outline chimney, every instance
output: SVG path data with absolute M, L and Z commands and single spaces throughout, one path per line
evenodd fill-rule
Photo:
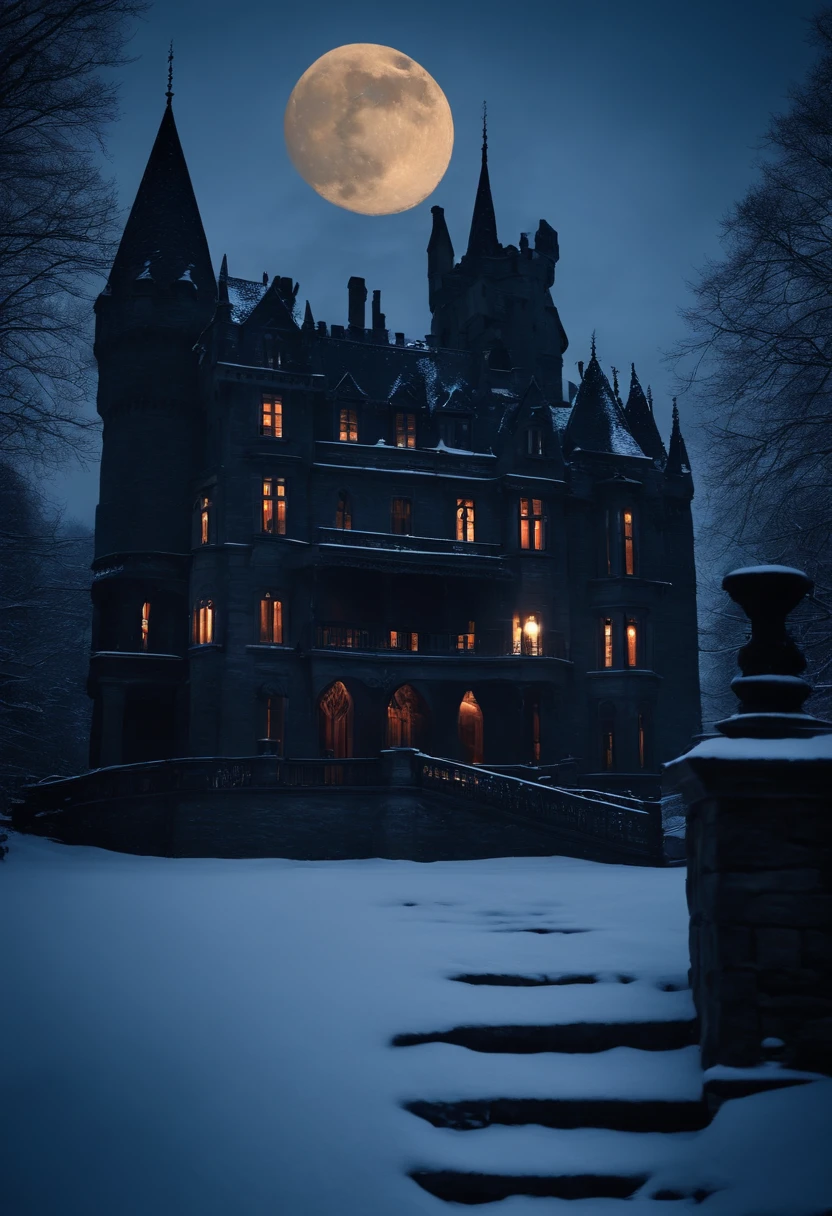
M 268 286 L 269 278 L 268 273 L 264 271 L 262 275 L 262 282 L 264 286 Z
M 348 323 L 350 329 L 363 331 L 365 327 L 365 307 L 367 296 L 367 291 L 364 278 L 353 276 L 348 280 Z
M 318 335 L 326 337 L 327 332 L 327 325 L 325 321 L 318 321 L 316 326 Z
M 402 332 L 395 332 L 395 345 L 403 347 L 405 344 L 405 334 Z
M 372 298 L 372 329 L 375 331 L 386 329 L 386 320 L 385 316 L 381 311 L 381 290 L 374 290 Z

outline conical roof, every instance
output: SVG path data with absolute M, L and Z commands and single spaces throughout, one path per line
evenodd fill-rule
M 212 302 L 216 296 L 216 287 L 206 238 L 171 107 L 168 102 L 115 258 L 109 280 L 112 290 L 126 289 L 140 274 L 164 288 L 186 276 L 193 282 L 201 299 Z
M 498 241 L 496 219 L 491 191 L 487 155 L 487 127 L 484 115 L 481 169 L 470 230 L 467 251 L 467 256 L 494 256 L 500 252 L 500 246 Z
M 576 449 L 611 454 L 643 457 L 644 453 L 630 432 L 624 412 L 616 400 L 614 392 L 597 358 L 593 339 L 591 358 L 579 386 L 564 436 L 565 446 L 570 452 Z
M 631 379 L 628 397 L 624 411 L 629 429 L 645 455 L 655 460 L 665 461 L 667 456 L 651 407 L 637 377 L 634 364 L 631 364 Z
M 685 443 L 681 433 L 678 409 L 675 396 L 673 400 L 672 427 L 667 463 L 665 472 L 673 474 L 688 474 L 692 471 Z

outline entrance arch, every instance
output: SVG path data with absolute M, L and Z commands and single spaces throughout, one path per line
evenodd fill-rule
M 423 699 L 411 686 L 406 684 L 397 689 L 393 694 L 387 708 L 387 747 L 409 747 L 420 748 L 425 743 L 426 709 Z
M 472 691 L 465 692 L 460 704 L 458 714 L 458 736 L 462 748 L 464 762 L 470 764 L 477 764 L 483 761 L 483 717 L 481 709 Z
M 318 706 L 321 747 L 324 754 L 339 759 L 351 757 L 353 748 L 353 700 L 342 681 L 336 681 L 320 695 Z

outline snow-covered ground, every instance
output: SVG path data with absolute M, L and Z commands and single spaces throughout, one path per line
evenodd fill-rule
M 518 858 L 423 864 L 400 861 L 305 862 L 137 858 L 13 836 L 0 872 L 0 925 L 3 933 L 0 1010 L 0 1210 L 4 1216 L 433 1216 L 455 1209 L 416 1186 L 407 1171 L 420 1168 L 522 1173 L 614 1171 L 653 1173 L 644 1193 L 632 1200 L 513 1198 L 477 1210 L 508 1216 L 539 1216 L 572 1211 L 590 1216 L 685 1210 L 692 1201 L 656 1202 L 647 1196 L 657 1189 L 721 1188 L 694 1209 L 706 1216 L 814 1216 L 832 1206 L 832 1169 L 823 1166 L 826 1129 L 832 1122 L 832 1081 L 729 1103 L 705 1132 L 666 1135 L 508 1126 L 461 1132 L 433 1126 L 401 1108 L 405 1101 L 508 1097 L 696 1098 L 701 1084 L 696 1048 L 650 1053 L 622 1047 L 589 1055 L 481 1053 L 443 1042 L 392 1048 L 393 1036 L 471 1026 L 679 1020 L 693 1016 L 686 984 L 687 928 L 683 870 L 608 866 L 564 858 Z M 595 983 L 511 987 L 457 982 L 459 974 L 595 975 Z

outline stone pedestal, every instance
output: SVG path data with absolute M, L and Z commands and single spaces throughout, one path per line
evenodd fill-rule
M 687 846 L 692 990 L 699 1016 L 703 1065 L 755 1066 L 774 1058 L 793 1068 L 832 1072 L 832 727 L 802 712 L 802 702 L 812 689 L 797 674 L 806 664 L 785 629 L 785 617 L 811 585 L 801 572 L 762 567 L 728 576 L 723 585 L 752 618 L 752 639 L 738 656 L 743 673 L 733 685 L 741 699 L 740 712 L 718 725 L 720 736 L 705 740 L 670 766 L 688 806 Z

